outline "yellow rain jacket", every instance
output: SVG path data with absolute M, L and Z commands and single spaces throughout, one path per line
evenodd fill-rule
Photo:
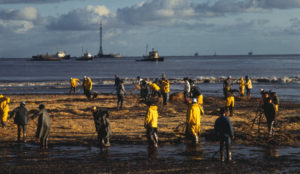
M 204 114 L 204 110 L 202 104 L 203 106 L 203 96 L 201 93 L 198 97 L 198 106 L 199 104 L 201 114 Z
M 245 91 L 245 82 L 242 76 L 240 79 L 239 86 L 240 84 L 240 94 L 243 95 L 244 95 Z
M 78 84 L 76 83 L 80 82 L 80 80 L 76 78 L 72 78 L 70 81 L 72 87 L 75 87 L 73 88 L 77 87 Z
M 252 83 L 250 78 L 248 82 L 246 82 L 245 86 L 249 87 L 248 88 L 248 89 L 252 89 Z
M 230 96 L 226 98 L 226 106 L 229 107 L 231 106 L 234 107 L 234 103 L 235 101 L 234 96 Z
M 158 116 L 157 106 L 150 106 L 148 109 L 147 116 L 146 114 L 145 121 L 145 127 L 148 127 L 157 128 Z
M 189 132 L 196 136 L 197 135 L 200 133 L 200 128 L 201 114 L 199 105 L 196 103 L 191 105 L 190 105 L 188 109 L 186 118 L 187 128 Z
M 92 89 L 92 82 L 91 78 L 88 77 L 87 81 L 86 79 L 85 81 L 83 87 L 84 85 L 84 88 L 89 90 L 90 92 Z
M 1 104 L 0 105 L 0 116 L 2 121 L 5 122 L 7 121 L 7 119 L 9 111 L 9 107 L 8 103 L 10 103 L 10 98 L 6 97 L 2 97 L 0 100 Z
M 163 93 L 169 93 L 170 91 L 170 85 L 168 80 L 162 80 L 161 83 L 161 88 Z
M 159 91 L 160 89 L 160 87 L 155 83 L 149 83 L 149 87 L 150 85 L 151 90 L 155 91 Z

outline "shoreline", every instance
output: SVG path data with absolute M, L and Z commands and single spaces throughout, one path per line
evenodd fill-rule
M 138 95 L 126 95 L 124 102 L 124 110 L 116 111 L 116 95 L 110 94 L 101 94 L 94 100 L 88 100 L 81 94 L 70 95 L 62 94 L 42 94 L 38 95 L 34 94 L 22 94 L 20 95 L 6 95 L 11 98 L 10 111 L 18 106 L 20 101 L 25 101 L 28 110 L 37 109 L 38 105 L 42 103 L 45 104 L 51 116 L 51 131 L 49 143 L 59 144 L 59 142 L 64 143 L 68 142 L 72 144 L 72 141 L 85 145 L 90 143 L 94 144 L 97 136 L 95 131 L 92 114 L 90 113 L 89 108 L 94 105 L 100 107 L 109 109 L 110 114 L 110 118 L 113 134 L 112 139 L 112 143 L 116 142 L 122 144 L 122 141 L 134 144 L 146 144 L 145 130 L 143 124 L 147 106 L 140 100 Z M 251 122 L 255 116 L 259 98 L 254 98 L 247 100 L 236 98 L 235 114 L 231 119 L 235 133 L 234 144 L 253 145 L 266 146 L 270 145 L 274 146 L 299 146 L 300 139 L 299 130 L 300 124 L 299 122 L 300 118 L 297 114 L 300 110 L 300 104 L 296 104 L 292 102 L 281 102 L 280 107 L 280 115 L 278 121 L 282 127 L 278 128 L 275 135 L 272 139 L 265 137 L 266 131 L 266 124 L 262 123 L 261 135 L 257 137 L 257 130 L 256 125 L 250 130 Z M 183 123 L 184 125 L 187 106 L 181 102 L 171 101 L 167 107 L 159 105 L 158 134 L 160 138 L 160 144 L 176 144 L 185 142 L 183 134 Z M 210 143 L 215 141 L 214 137 L 213 126 L 214 122 L 217 117 L 216 111 L 217 107 L 224 106 L 225 101 L 218 97 L 213 97 L 209 96 L 204 98 L 204 106 L 205 114 L 201 119 L 201 139 Z M 1 142 L 12 142 L 16 140 L 16 126 L 11 118 L 7 124 L 7 128 L 0 128 Z M 28 140 L 33 141 L 37 120 L 30 120 L 28 127 Z

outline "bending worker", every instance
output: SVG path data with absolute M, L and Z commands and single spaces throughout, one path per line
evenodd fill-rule
M 22 128 L 23 134 L 23 141 L 25 144 L 26 140 L 26 129 L 28 121 L 28 112 L 25 106 L 25 103 L 23 102 L 21 102 L 19 107 L 15 108 L 12 112 L 11 111 L 10 118 L 14 117 L 14 123 L 17 124 L 18 129 L 17 138 L 18 136 L 17 141 L 20 142 L 20 138 L 21 130 Z
M 234 112 L 234 107 L 235 99 L 233 94 L 229 91 L 227 91 L 226 97 L 227 95 L 226 102 L 226 112 L 227 114 L 229 110 L 230 112 L 230 116 L 233 116 Z
M 90 77 L 88 77 L 84 76 L 83 87 L 84 89 L 84 93 L 88 99 L 91 99 L 92 83 L 92 81 Z
M 152 146 L 157 147 L 158 145 L 157 125 L 158 119 L 158 113 L 157 108 L 158 110 L 157 104 L 156 106 L 157 101 L 150 101 L 149 104 L 149 106 L 146 117 L 145 116 L 144 127 L 146 128 L 147 132 L 147 138 L 149 146 Z
M 107 110 L 103 110 L 98 108 L 95 106 L 91 109 L 94 119 L 95 127 L 98 134 L 98 141 L 100 145 L 100 147 L 106 146 L 106 147 L 110 146 L 110 138 L 112 134 L 110 124 L 108 117 L 109 117 L 109 114 Z
M 152 82 L 149 82 L 149 86 L 151 91 L 152 91 L 152 97 L 156 97 L 156 96 L 160 97 L 161 96 L 160 93 L 160 87 L 158 86 L 156 81 Z
M 70 80 L 71 88 L 70 87 L 70 92 L 69 93 L 71 94 L 73 90 L 73 93 L 75 93 L 75 90 L 77 86 L 80 81 L 80 80 L 76 78 L 72 78 L 71 76 Z
M 2 95 L 0 95 L 0 116 L 2 127 L 5 127 L 6 125 L 8 115 L 9 111 L 9 106 L 8 104 L 10 103 L 10 99 L 9 97 L 5 97 Z
M 188 139 L 192 139 L 195 143 L 198 143 L 199 141 L 200 132 L 200 128 L 201 114 L 204 114 L 200 112 L 202 111 L 201 110 L 197 102 L 197 99 L 195 98 L 193 98 L 191 104 L 189 104 L 186 117 L 186 135 Z
M 224 145 L 225 143 L 226 153 L 227 155 L 226 160 L 229 161 L 231 160 L 231 150 L 230 152 L 231 145 L 231 141 L 234 137 L 234 133 L 231 122 L 229 118 L 225 116 L 225 111 L 222 107 L 220 110 L 220 115 L 218 119 L 215 122 L 214 128 L 218 138 L 219 138 L 220 142 L 220 153 L 221 161 L 224 162 Z

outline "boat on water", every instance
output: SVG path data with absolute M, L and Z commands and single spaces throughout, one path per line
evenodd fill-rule
M 42 54 L 34 56 L 32 56 L 32 60 L 39 61 L 59 61 L 63 59 L 70 59 L 70 55 L 64 54 L 66 53 L 62 51 L 58 51 L 55 55 L 49 55 L 48 53 L 46 54 Z
M 94 60 L 94 58 L 91 53 L 88 53 L 87 51 L 83 54 L 84 55 L 80 57 L 75 60 L 83 61 Z
M 144 59 L 135 60 L 138 61 L 164 61 L 164 57 L 160 57 L 157 50 L 156 52 L 153 47 L 152 50 L 153 51 L 150 51 L 148 55 L 144 55 L 143 58 Z

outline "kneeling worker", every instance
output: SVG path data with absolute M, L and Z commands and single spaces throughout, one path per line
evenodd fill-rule
M 189 105 L 186 118 L 186 134 L 187 138 L 193 139 L 194 142 L 197 143 L 199 142 L 200 130 L 201 113 L 202 115 L 201 110 L 197 102 L 197 99 L 195 98 L 192 99 L 192 104 L 189 104 Z
M 214 128 L 218 138 L 219 138 L 220 142 L 220 153 L 222 163 L 224 160 L 224 145 L 225 143 L 227 157 L 227 161 L 230 161 L 231 159 L 231 154 L 230 149 L 231 145 L 231 141 L 234 137 L 234 133 L 231 122 L 229 118 L 225 116 L 225 111 L 222 107 L 220 110 L 220 116 L 215 122 Z
M 107 110 L 98 109 L 96 106 L 93 106 L 91 110 L 93 114 L 95 126 L 96 130 L 98 134 L 98 139 L 100 146 L 101 147 L 106 146 L 106 147 L 110 146 L 110 138 L 112 134 L 110 124 L 108 117 L 109 117 L 109 114 Z

